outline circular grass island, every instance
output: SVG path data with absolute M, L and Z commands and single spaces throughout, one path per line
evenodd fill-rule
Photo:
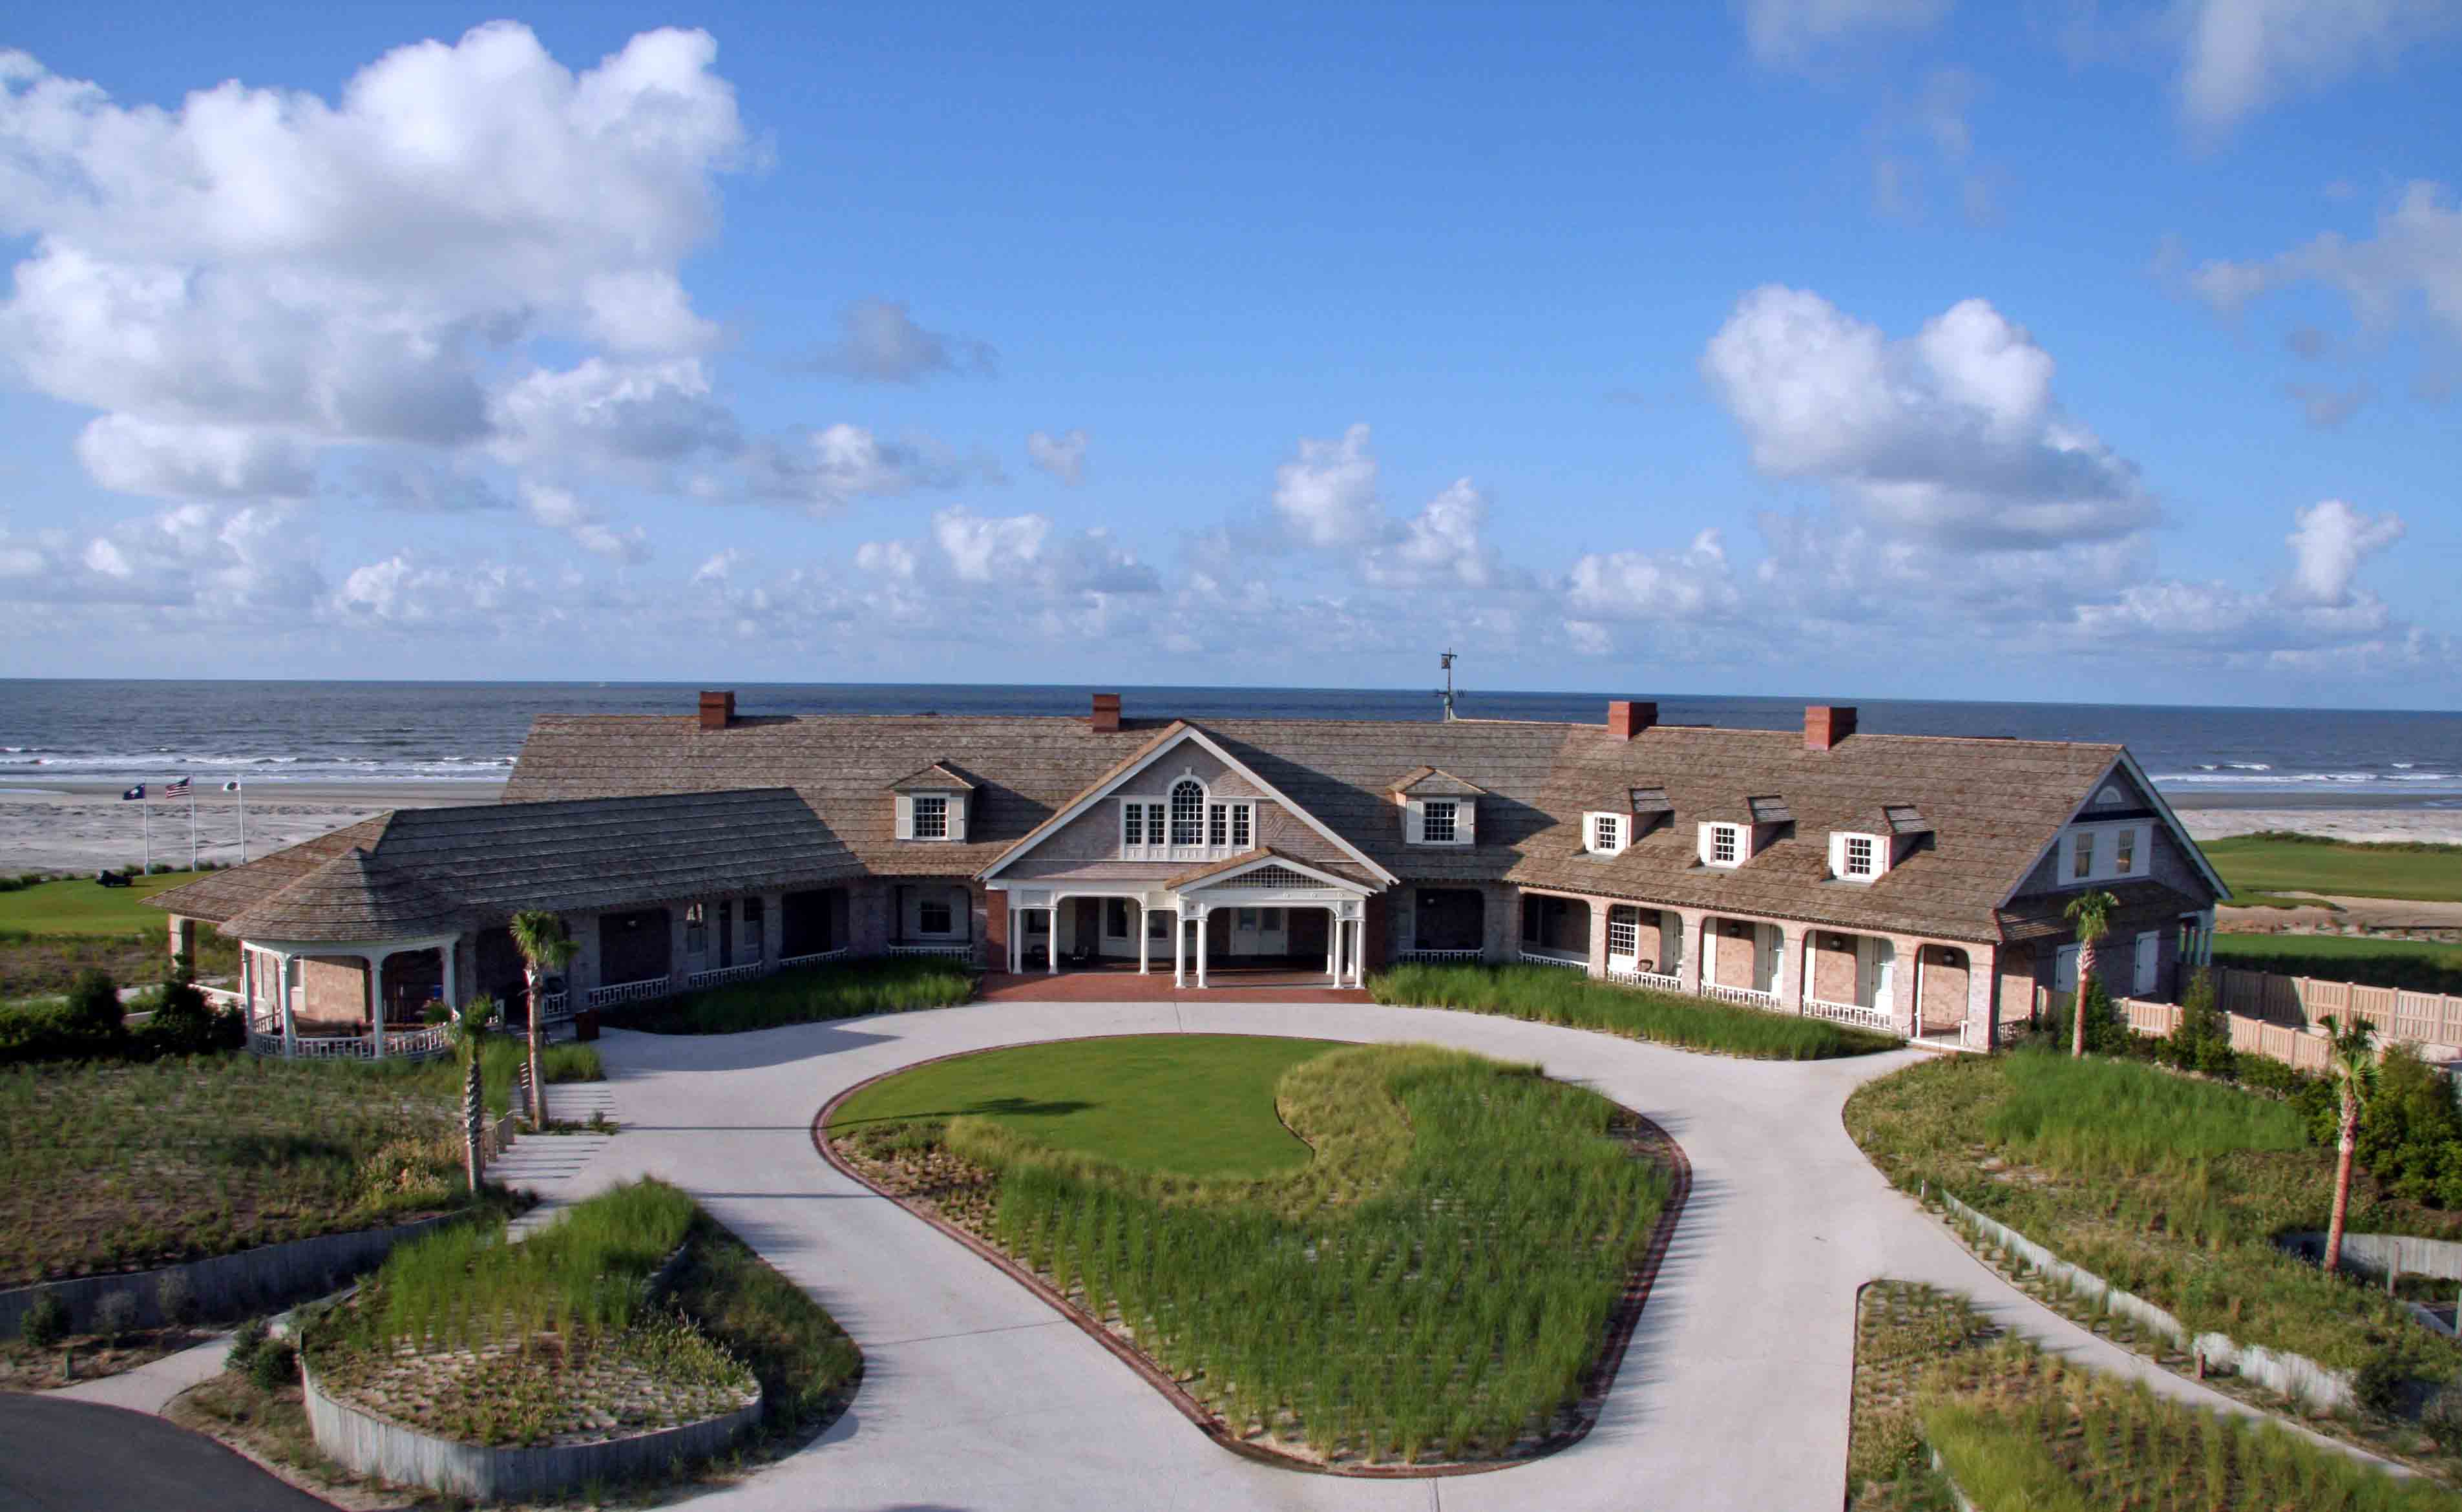
M 1443 1473 L 1523 1460 L 1573 1442 L 1597 1417 L 1688 1183 L 1682 1154 L 1653 1124 L 1607 1099 L 1521 1067 L 1430 1046 L 1362 1046 L 1244 1036 L 1156 1035 L 1088 1039 L 979 1052 L 913 1067 L 853 1089 L 820 1113 L 815 1134 L 833 1163 L 956 1236 L 1071 1316 L 1226 1447 L 1286 1463 L 1352 1474 Z

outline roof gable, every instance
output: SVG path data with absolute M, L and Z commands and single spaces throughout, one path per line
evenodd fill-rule
M 925 792 L 972 791 L 977 785 L 943 763 L 936 762 L 889 785 L 887 790 L 901 793 Z
M 1422 766 L 1397 779 L 1388 790 L 1398 795 L 1414 798 L 1476 797 L 1486 795 L 1488 789 L 1438 767 Z
M 1176 724 L 1142 750 L 1119 765 L 1067 806 L 1003 852 L 979 876 L 987 881 L 1121 788 L 1124 784 L 1183 745 L 1196 744 L 1263 795 L 1281 805 L 1286 811 L 1387 885 L 1400 879 L 1194 724 Z

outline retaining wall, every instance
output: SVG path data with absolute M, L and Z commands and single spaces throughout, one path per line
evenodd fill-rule
M 492 1447 L 464 1444 L 426 1435 L 335 1398 L 322 1392 L 302 1362 L 305 1406 L 318 1448 L 354 1471 L 486 1501 L 547 1497 L 592 1480 L 614 1480 L 667 1467 L 672 1461 L 713 1456 L 760 1418 L 761 1399 L 722 1416 L 674 1428 L 593 1443 L 534 1447 Z
M 127 1294 L 134 1298 L 133 1327 L 158 1327 L 172 1321 L 162 1315 L 159 1290 L 165 1275 L 183 1275 L 200 1317 L 233 1317 L 335 1289 L 341 1281 L 374 1268 L 398 1244 L 455 1219 L 447 1215 L 393 1226 L 315 1237 L 146 1271 L 52 1282 L 0 1292 L 0 1330 L 14 1335 L 35 1297 L 48 1292 L 67 1306 L 71 1331 L 91 1331 L 97 1307 L 107 1295 Z
M 2344 1233 L 2341 1259 L 2343 1268 L 2381 1277 L 2407 1275 L 2462 1281 L 2462 1242 L 2402 1235 Z M 2277 1236 L 2277 1246 L 2302 1259 L 2322 1264 L 2327 1235 L 2321 1231 L 2295 1231 Z M 2462 1332 L 2429 1307 L 2398 1297 L 2396 1302 L 2430 1330 L 2449 1338 L 2462 1336 Z
M 2010 1253 L 2022 1257 L 2035 1269 L 2062 1283 L 2074 1293 L 2166 1336 L 2180 1348 L 2192 1350 L 2211 1364 L 2228 1369 L 2286 1397 L 2330 1411 L 2349 1407 L 2355 1402 L 2351 1372 L 2332 1371 L 2300 1355 L 2239 1343 L 2217 1331 L 2192 1335 L 2186 1325 L 2168 1311 L 2062 1258 L 2016 1230 L 1982 1214 L 1946 1193 L 1933 1194 L 1954 1217 Z

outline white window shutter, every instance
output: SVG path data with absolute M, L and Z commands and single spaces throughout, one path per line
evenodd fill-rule
M 912 839 L 914 835 L 914 808 L 912 795 L 901 793 L 895 796 L 895 837 L 898 839 Z
M 1711 863 L 1712 855 L 1713 827 L 1707 824 L 1696 826 L 1696 857 L 1701 864 L 1707 865 Z
M 1477 844 L 1476 830 L 1477 803 L 1472 799 L 1463 799 L 1457 804 L 1457 842 L 1463 845 L 1473 845 Z
M 970 794 L 960 792 L 949 795 L 946 805 L 948 837 L 953 841 L 964 841 L 967 837 L 967 824 Z
M 1415 845 L 1424 843 L 1424 805 L 1419 799 L 1407 800 L 1404 806 L 1405 843 Z
M 1845 864 L 1846 836 L 1842 832 L 1832 832 L 1828 837 L 1828 870 L 1831 876 L 1842 877 L 1846 875 Z

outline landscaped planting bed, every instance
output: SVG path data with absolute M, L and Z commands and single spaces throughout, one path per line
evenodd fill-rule
M 597 1441 L 715 1417 L 747 1405 L 760 1394 L 752 1372 L 653 1294 L 653 1278 L 684 1242 L 697 1212 L 688 1197 L 662 1183 L 645 1181 L 587 1200 L 523 1243 L 506 1243 L 501 1224 L 464 1224 L 402 1246 L 355 1296 L 322 1315 L 307 1333 L 305 1355 L 318 1387 L 339 1400 L 437 1437 L 468 1444 L 534 1446 Z
M 133 1064 L 45 1065 L 0 1071 L 0 1285 L 156 1266 L 323 1234 L 375 1226 L 464 1205 L 459 1119 L 460 1069 L 449 1061 L 378 1065 L 292 1062 L 231 1054 Z M 551 1051 L 550 1078 L 592 1079 L 600 1073 L 594 1048 L 570 1045 Z M 520 1047 L 503 1039 L 490 1046 L 489 1103 L 502 1111 Z
M 949 959 L 916 957 L 858 961 L 792 969 L 723 987 L 602 1010 L 608 1024 L 658 1033 L 706 1034 L 742 1032 L 827 1020 L 958 1005 L 973 998 L 977 978 L 965 966 Z
M 913 1069 L 860 1089 L 823 1115 L 832 1152 L 866 1180 L 972 1235 L 1030 1272 L 1102 1329 L 1157 1364 L 1228 1440 L 1352 1468 L 1373 1463 L 1496 1460 L 1536 1453 L 1579 1434 L 1603 1394 L 1642 1288 L 1635 1286 L 1682 1157 L 1635 1114 L 1527 1069 L 1426 1047 L 1313 1048 L 1272 1081 L 1272 1109 L 1314 1156 L 1293 1165 L 1268 1140 L 1261 1169 L 1192 1175 L 1186 1160 L 1221 1114 L 1186 1098 L 1177 1137 L 1144 1135 L 1107 1159 L 1107 1141 L 1067 1122 L 1101 1107 L 1133 1060 L 1171 1122 L 1169 1086 L 1260 1076 L 1251 1041 L 1174 1035 L 1097 1040 L 962 1057 Z M 1054 1052 L 1075 1052 L 1083 1074 L 1071 1085 Z M 1014 1084 L 999 1074 L 1017 1056 Z
M 1666 1045 L 1753 1058 L 1806 1060 L 1866 1054 L 1899 1047 L 1896 1037 L 1822 1020 L 1723 1005 L 1702 1000 L 1604 983 L 1564 967 L 1523 965 L 1492 966 L 1405 964 L 1371 977 L 1367 988 L 1377 1003 L 1497 1014 L 1549 1024 L 1607 1032 Z
M 1935 1449 L 1957 1487 L 1982 1508 L 2076 1512 L 2120 1507 L 2150 1512 L 2422 1512 L 2457 1506 L 2453 1493 L 2430 1481 L 2403 1480 L 2283 1431 L 2159 1398 L 2144 1387 L 2073 1368 L 2021 1341 L 2003 1338 L 1961 1298 L 1910 1283 L 1877 1282 L 1861 1299 L 1848 1481 L 1851 1512 L 1948 1512 L 1949 1487 L 1929 1464 Z
M 1993 1057 L 1951 1057 L 1918 1066 L 1861 1088 L 1846 1106 L 1846 1129 L 1900 1188 L 1943 1190 L 2117 1285 L 2174 1314 L 2194 1332 L 2222 1331 L 2240 1343 L 2299 1353 L 2328 1368 L 2443 1382 L 2462 1372 L 2462 1351 L 2420 1328 L 2376 1289 L 2281 1255 L 2271 1240 L 2284 1230 L 2323 1228 L 2331 1206 L 2333 1150 L 2311 1143 L 2306 1120 L 2290 1105 L 2215 1082 L 2190 1079 L 2142 1064 L 2032 1050 Z M 2386 1199 L 2364 1179 L 2353 1194 L 2353 1229 L 2454 1237 L 2462 1227 L 2453 1216 Z

